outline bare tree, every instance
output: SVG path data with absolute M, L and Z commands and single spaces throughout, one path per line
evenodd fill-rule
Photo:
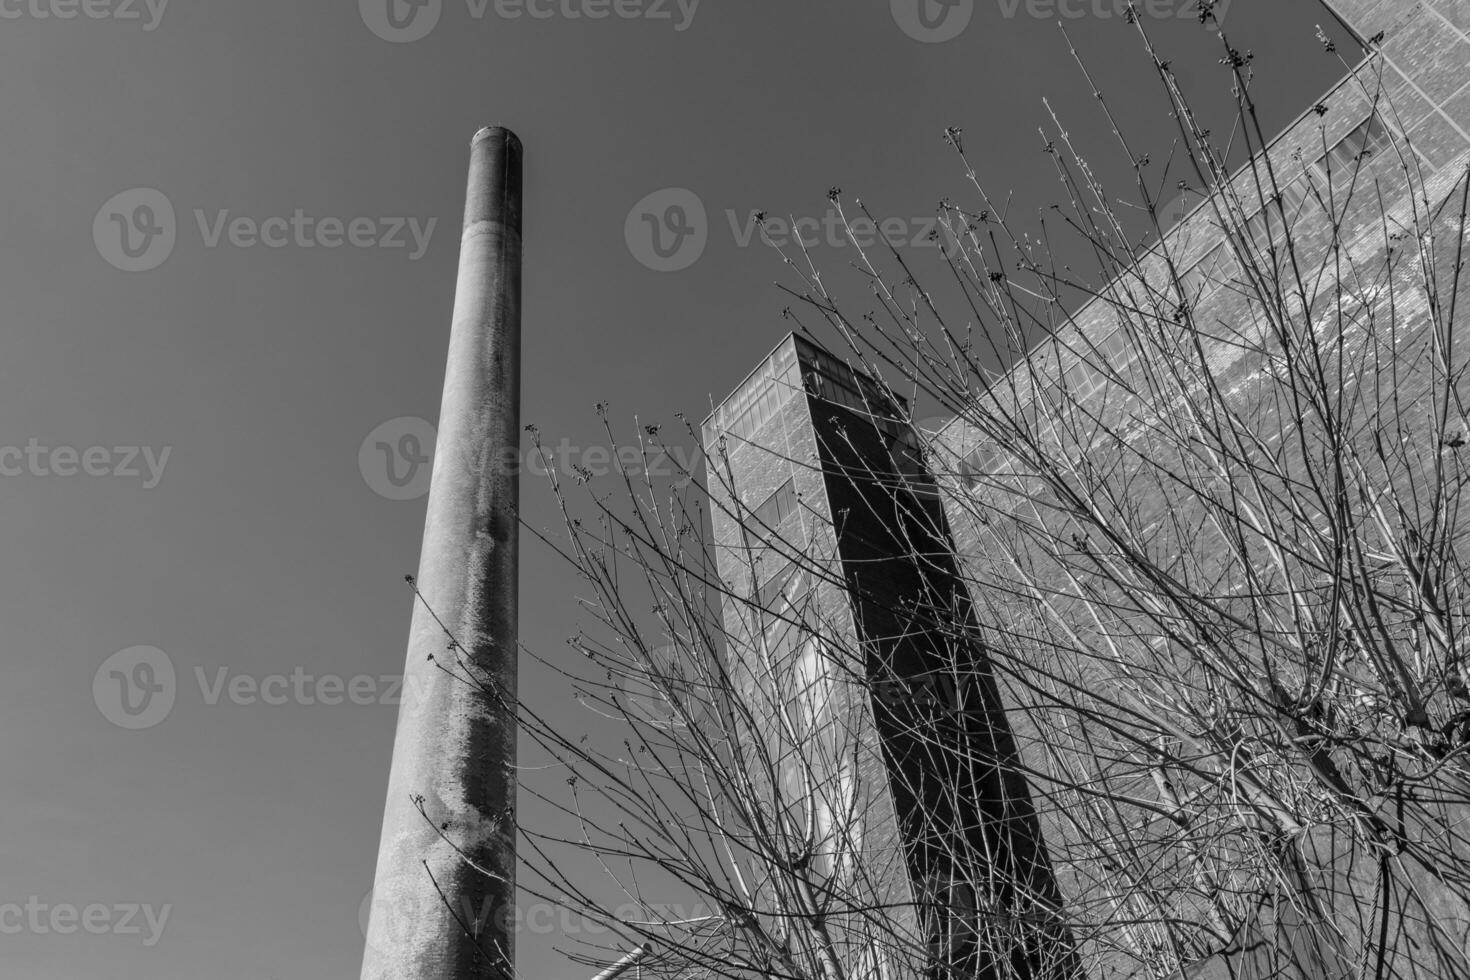
M 1258 124 L 1250 58 L 1220 39 L 1238 114 L 1225 145 L 1200 123 L 1141 21 L 1134 25 L 1179 127 L 1168 159 L 1155 163 L 1111 125 L 1135 182 L 1127 206 L 1100 179 L 1055 116 L 1042 134 L 1065 201 L 1026 229 L 987 190 L 955 129 L 948 132 L 974 203 L 945 203 L 941 219 L 953 241 L 931 290 L 901 252 L 864 249 L 850 222 L 873 214 L 833 193 L 870 292 L 856 303 L 839 296 L 804 250 L 785 251 L 797 328 L 827 342 L 863 379 L 857 404 L 803 389 L 795 394 L 845 418 L 817 448 L 834 506 L 823 512 L 796 490 L 774 517 L 743 496 L 735 435 L 684 430 L 708 455 L 672 483 L 624 473 L 616 487 L 552 476 L 567 533 L 548 537 L 588 583 L 576 667 L 551 657 L 601 717 L 589 738 L 566 733 L 522 703 L 523 726 L 566 771 L 565 792 L 530 788 L 576 832 L 521 828 L 533 891 L 613 929 L 618 938 L 590 962 L 651 942 L 643 968 L 681 976 L 823 978 L 926 976 L 1470 977 L 1470 693 L 1465 672 L 1466 542 L 1459 520 L 1470 442 L 1455 333 L 1470 194 L 1463 154 L 1434 169 L 1407 139 L 1374 56 L 1271 147 Z M 871 546 L 882 576 L 859 574 L 843 543 L 861 511 L 888 532 Z M 1176 186 L 1195 189 L 1201 204 L 1170 229 L 1161 203 Z M 1098 259 L 1095 276 L 1079 276 L 1056 257 L 1068 237 Z M 635 442 L 645 457 L 662 452 L 661 429 L 645 426 Z M 937 432 L 913 424 L 924 413 L 954 418 Z M 811 473 L 810 452 L 787 460 Z

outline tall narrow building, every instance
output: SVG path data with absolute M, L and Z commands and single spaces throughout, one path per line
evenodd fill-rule
M 1025 781 L 1014 768 L 1015 750 L 984 654 L 974 639 L 968 600 L 957 572 L 938 494 L 924 467 L 905 409 L 869 379 L 809 340 L 789 334 L 704 423 L 719 570 L 731 593 L 723 608 L 724 626 L 743 700 L 771 721 L 768 749 L 780 774 L 772 791 L 776 810 L 798 810 L 794 823 L 811 829 L 815 874 L 827 894 L 840 896 L 827 919 L 851 976 L 960 976 L 1057 977 L 1070 973 L 1068 943 Z

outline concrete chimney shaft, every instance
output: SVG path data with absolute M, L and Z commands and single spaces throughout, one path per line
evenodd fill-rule
M 374 887 L 369 910 L 362 980 L 473 980 L 511 977 L 514 960 L 516 729 L 513 704 L 517 683 L 518 456 L 519 452 L 522 148 L 514 133 L 488 126 L 473 137 L 456 291 L 430 493 L 417 581 L 423 601 L 415 602 Z M 462 676 L 461 660 L 490 689 L 506 692 L 511 701 L 501 700 L 445 673 L 442 667 Z M 437 618 L 454 633 L 464 650 L 451 651 Z

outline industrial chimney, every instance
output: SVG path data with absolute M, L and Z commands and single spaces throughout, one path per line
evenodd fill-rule
M 449 349 L 403 686 L 361 980 L 510 980 L 514 962 L 516 743 L 518 517 L 522 146 L 506 128 L 486 127 L 473 137 Z M 450 650 L 446 627 L 463 647 Z

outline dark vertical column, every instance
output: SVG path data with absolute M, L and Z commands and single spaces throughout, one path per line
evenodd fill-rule
M 428 508 L 417 581 L 423 600 L 414 607 L 362 975 L 363 980 L 460 980 L 509 977 L 514 959 L 515 842 L 516 734 L 513 700 L 516 686 L 519 398 L 522 146 L 514 133 L 492 126 L 475 134 L 472 147 L 458 277 Z M 480 685 L 449 677 L 441 667 L 465 674 L 454 662 L 466 663 Z M 451 652 L 439 620 L 452 631 L 464 649 Z

